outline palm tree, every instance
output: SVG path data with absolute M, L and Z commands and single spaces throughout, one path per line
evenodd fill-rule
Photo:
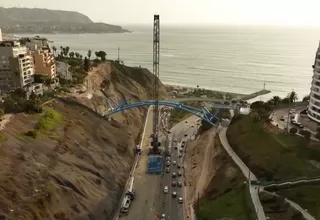
M 80 54 L 79 58 L 82 59 L 83 57 L 84 56 Z
M 57 49 L 54 45 L 52 48 L 54 56 L 55 56 Z
M 87 55 L 89 59 L 90 60 L 92 53 L 91 49 L 90 51 L 89 49 Z
M 79 58 L 80 56 L 80 55 L 77 51 L 75 54 L 76 58 Z
M 295 102 L 298 98 L 298 96 L 296 92 L 294 91 L 293 91 L 289 93 L 288 96 L 289 100 L 291 103 Z
M 70 58 L 74 58 L 75 53 L 73 52 L 69 52 L 69 54 Z
M 309 101 L 310 99 L 310 95 L 307 95 L 303 97 L 302 101 L 305 102 Z
M 281 98 L 278 96 L 273 96 L 272 99 L 271 99 L 274 105 L 279 105 L 277 104 L 281 103 Z

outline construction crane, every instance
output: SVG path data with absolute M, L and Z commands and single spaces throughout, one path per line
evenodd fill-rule
M 159 15 L 154 15 L 153 34 L 153 72 L 154 76 L 153 87 L 153 99 L 154 103 L 153 116 L 153 130 L 152 153 L 157 154 L 159 153 L 159 149 L 160 143 L 158 139 L 159 114 L 159 84 L 157 83 L 159 78 L 159 71 L 160 49 L 160 24 Z

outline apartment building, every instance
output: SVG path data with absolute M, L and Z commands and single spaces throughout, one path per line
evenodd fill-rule
M 13 40 L 7 41 L 1 41 L 0 44 L 0 90 L 4 92 L 8 92 L 17 88 L 24 88 L 30 86 L 34 81 L 34 73 L 33 58 L 27 52 L 27 47 L 23 46 L 18 42 Z
M 313 120 L 319 123 L 320 123 L 320 44 L 319 47 L 316 53 L 315 62 L 313 68 L 313 76 L 311 86 L 310 98 L 308 108 L 308 117 Z
M 52 79 L 56 78 L 56 63 L 53 55 L 50 51 L 49 49 L 37 49 L 37 50 L 29 52 L 33 57 L 35 70 L 35 74 L 38 74 L 47 76 L 51 79 Z
M 30 51 L 35 51 L 39 49 L 39 50 L 46 49 L 50 50 L 50 47 L 48 39 L 37 36 L 36 37 L 28 38 L 26 38 L 22 39 L 22 40 L 26 46 Z

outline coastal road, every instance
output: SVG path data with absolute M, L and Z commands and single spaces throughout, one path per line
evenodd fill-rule
M 177 124 L 171 129 L 172 133 L 173 146 L 171 156 L 171 163 L 170 167 L 171 171 L 170 173 L 165 173 L 162 183 L 163 187 L 168 185 L 169 191 L 168 195 L 163 193 L 164 202 L 164 206 L 162 209 L 162 213 L 165 213 L 168 219 L 175 220 L 184 220 L 188 213 L 186 205 L 185 196 L 186 192 L 184 182 L 185 182 L 184 173 L 183 162 L 185 154 L 185 150 L 188 144 L 188 140 L 195 135 L 197 131 L 196 120 L 199 119 L 195 116 L 193 116 Z M 183 187 L 176 186 L 172 186 L 172 182 L 181 183 Z M 178 200 L 180 196 L 183 200 L 183 204 L 179 204 Z M 175 198 L 172 197 L 172 192 L 177 192 L 177 197 Z M 177 177 L 173 178 L 172 174 L 174 171 L 177 175 Z M 178 176 L 179 170 L 182 174 L 182 176 Z M 172 165 L 175 160 L 177 165 Z M 178 168 L 178 163 L 182 167 Z M 184 147 L 181 147 L 184 141 Z M 177 149 L 174 149 L 176 145 Z M 178 155 L 181 154 L 181 157 Z M 184 135 L 187 134 L 187 136 Z
M 153 130 L 153 119 L 152 115 L 153 113 L 152 108 L 149 112 L 148 120 L 146 122 L 145 134 L 143 138 L 141 147 L 142 151 L 139 161 L 134 173 L 134 188 L 136 192 L 136 196 L 132 203 L 129 211 L 126 215 L 121 217 L 120 219 L 127 220 L 148 220 L 153 219 L 160 209 L 161 205 L 159 198 L 162 192 L 160 187 L 162 175 L 150 175 L 146 173 L 147 169 L 148 154 L 148 149 L 151 143 L 150 135 L 152 134 Z

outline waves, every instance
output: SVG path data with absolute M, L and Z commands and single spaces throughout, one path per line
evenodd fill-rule
M 203 29 L 181 29 L 177 28 L 163 29 L 161 33 L 160 78 L 166 83 L 193 86 L 199 85 L 204 88 L 241 93 L 250 93 L 262 88 L 266 82 L 266 89 L 272 90 L 274 95 L 284 96 L 293 89 L 302 97 L 309 93 L 312 74 L 311 66 L 314 61 L 314 56 L 317 49 L 320 33 L 319 29 L 289 29 L 250 27 L 237 28 L 220 26 Z M 151 29 L 146 29 L 133 29 L 133 34 L 115 35 L 104 34 L 96 35 L 80 35 L 76 37 L 67 35 L 50 35 L 46 36 L 59 47 L 68 45 L 73 51 L 82 51 L 85 56 L 88 48 L 93 51 L 106 50 L 109 59 L 117 58 L 117 47 L 120 46 L 120 58 L 128 65 L 138 66 L 139 65 L 152 69 L 152 38 Z

